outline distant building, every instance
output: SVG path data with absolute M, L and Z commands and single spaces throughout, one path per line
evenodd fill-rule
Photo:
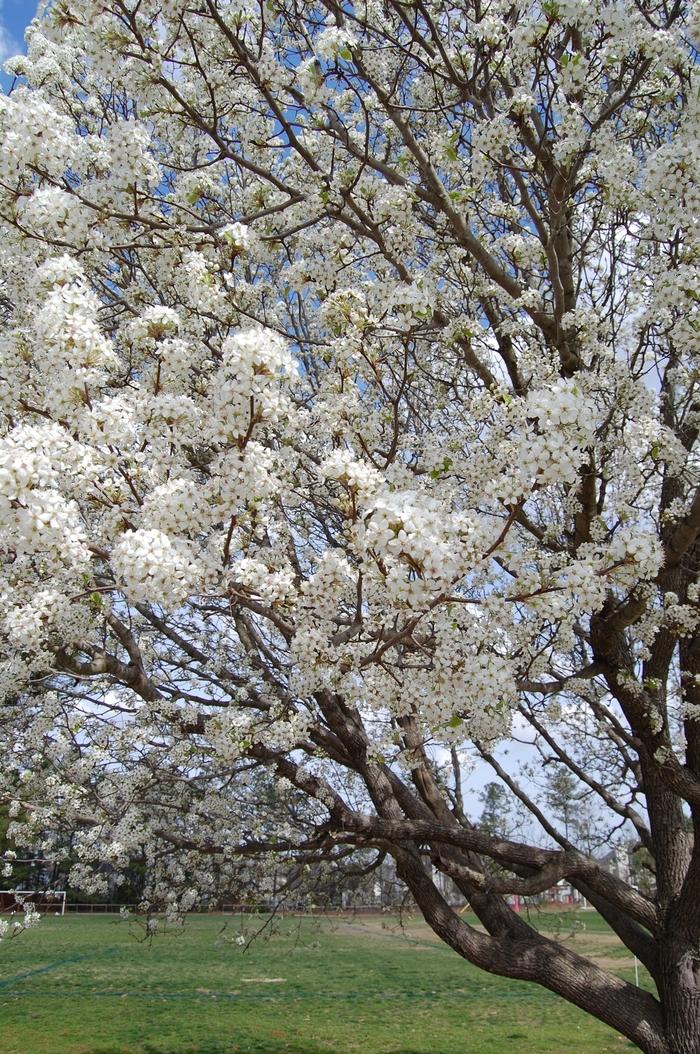
M 614 846 L 607 852 L 597 858 L 597 862 L 608 872 L 626 883 L 634 885 L 632 881 L 631 871 L 630 850 L 628 846 Z

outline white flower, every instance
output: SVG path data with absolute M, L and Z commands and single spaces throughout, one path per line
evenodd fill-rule
M 249 227 L 239 222 L 236 222 L 226 225 L 219 230 L 219 237 L 237 253 L 244 253 L 250 248 L 252 241 L 252 234 Z

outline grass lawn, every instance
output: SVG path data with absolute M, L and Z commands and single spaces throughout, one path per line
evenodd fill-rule
M 262 923 L 261 918 L 191 917 L 185 928 L 139 944 L 133 927 L 110 916 L 69 916 L 43 919 L 38 929 L 0 946 L 0 1054 L 311 1054 L 521 1054 L 612 1054 L 635 1049 L 630 1043 L 541 988 L 492 977 L 471 967 L 437 941 L 419 919 L 410 919 L 402 929 L 394 920 L 367 915 L 348 920 L 284 919 L 269 939 L 259 938 L 245 951 L 233 941 L 237 934 Z M 590 911 L 579 915 L 586 925 L 581 932 L 569 917 L 541 916 L 541 926 L 632 981 L 633 963 L 599 917 Z

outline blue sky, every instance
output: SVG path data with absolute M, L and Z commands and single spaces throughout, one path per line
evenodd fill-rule
M 0 64 L 8 58 L 24 49 L 24 30 L 33 18 L 37 8 L 37 0 L 0 0 Z M 7 79 L 3 74 L 0 78 L 3 86 L 7 86 Z

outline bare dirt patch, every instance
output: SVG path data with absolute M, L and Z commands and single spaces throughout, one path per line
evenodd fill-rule
M 287 979 L 286 978 L 272 977 L 251 977 L 249 978 L 241 978 L 241 983 L 251 983 L 272 984 L 285 983 Z

